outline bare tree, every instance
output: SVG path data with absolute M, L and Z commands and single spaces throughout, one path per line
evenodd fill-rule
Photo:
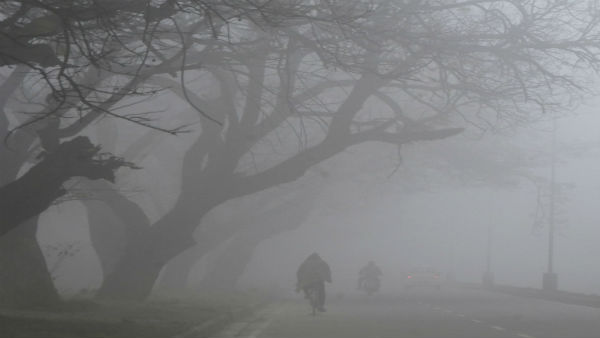
M 229 24 L 250 21 L 262 27 L 295 25 L 299 22 L 324 19 L 312 15 L 313 8 L 319 4 L 296 1 L 281 3 L 270 1 L 105 1 L 22 0 L 0 2 L 0 71 L 4 76 L 0 91 L 0 138 L 5 141 L 0 147 L 1 166 L 0 171 L 0 234 L 11 233 L 10 243 L 35 243 L 36 215 L 67 191 L 61 185 L 72 176 L 111 179 L 116 169 L 123 166 L 133 167 L 132 163 L 106 153 L 83 136 L 70 140 L 84 131 L 93 121 L 107 116 L 175 135 L 185 130 L 185 126 L 163 127 L 153 113 L 129 108 L 160 93 L 163 88 L 148 84 L 151 77 L 162 76 L 177 80 L 177 86 L 185 88 L 187 82 L 185 74 L 188 70 L 200 68 L 206 64 L 223 64 L 211 47 L 214 43 L 227 44 Z M 36 261 L 29 270 L 17 272 L 19 265 L 4 265 L 15 269 L 4 273 L 15 276 L 29 273 L 29 279 L 40 283 L 21 283 L 18 278 L 2 280 L 2 289 L 11 295 L 34 295 L 23 285 L 32 285 L 38 291 L 43 289 L 57 297 L 51 284 L 38 246 L 29 244 L 17 250 L 11 245 L 1 245 L 2 256 L 11 261 Z M 329 8 L 329 17 L 341 25 L 346 20 L 352 21 L 355 14 L 333 14 L 335 6 Z M 217 116 L 197 110 L 210 124 L 221 124 Z M 33 220 L 28 231 L 11 231 L 26 219 Z M 32 94 L 27 98 L 17 95 L 19 86 Z M 35 166 L 26 174 L 19 177 L 19 172 L 33 162 Z M 34 267 L 41 267 L 33 274 Z
M 582 73 L 587 69 L 597 69 L 598 32 L 597 17 L 588 7 L 596 5 L 594 1 L 576 4 L 559 1 L 466 1 L 438 2 L 409 1 L 401 2 L 381 1 L 371 14 L 354 25 L 339 27 L 312 22 L 305 26 L 286 27 L 274 33 L 251 29 L 238 33 L 240 43 L 219 45 L 221 55 L 233 62 L 229 71 L 207 67 L 220 84 L 221 102 L 209 111 L 220 111 L 228 128 L 224 130 L 207 124 L 186 156 L 183 174 L 184 184 L 176 206 L 149 229 L 146 236 L 135 237 L 112 275 L 107 276 L 100 294 L 107 297 L 145 297 L 161 267 L 170 259 L 194 244 L 191 235 L 204 215 L 214 207 L 230 199 L 254 193 L 299 178 L 312 166 L 356 144 L 373 141 L 401 145 L 417 141 L 440 139 L 456 134 L 463 129 L 442 127 L 463 120 L 480 128 L 500 127 L 528 121 L 538 113 L 555 108 L 577 95 L 586 83 Z M 276 149 L 281 156 L 272 156 L 275 151 L 266 151 L 268 156 L 252 161 L 261 150 L 279 142 L 284 144 Z M 212 103 L 195 96 L 193 100 L 204 107 L 213 107 Z M 297 151 L 290 152 L 290 143 L 297 139 Z M 169 87 L 167 78 L 161 78 L 163 86 Z M 126 285 L 137 285 L 136 291 Z
M 161 87 L 146 85 L 149 78 L 163 74 L 179 77 L 178 85 L 187 97 L 185 74 L 187 69 L 199 68 L 211 58 L 211 46 L 226 34 L 232 21 L 248 21 L 264 27 L 323 19 L 310 14 L 318 4 L 306 4 L 300 0 L 278 3 L 267 1 L 250 2 L 204 1 L 134 1 L 125 3 L 120 1 L 24 1 L 3 1 L 0 8 L 3 18 L 0 24 L 1 66 L 24 65 L 31 71 L 22 79 L 30 85 L 41 83 L 40 94 L 46 97 L 43 110 L 26 112 L 29 118 L 16 125 L 5 125 L 4 141 L 8 144 L 16 131 L 32 133 L 38 137 L 45 155 L 41 157 L 47 165 L 74 163 L 73 159 L 82 154 L 88 156 L 85 168 L 95 172 L 77 172 L 84 168 L 81 164 L 64 172 L 91 178 L 105 178 L 112 175 L 97 175 L 98 171 L 104 169 L 114 170 L 119 167 L 113 156 L 99 157 L 99 148 L 84 142 L 75 143 L 80 149 L 74 150 L 75 142 L 61 146 L 62 140 L 77 135 L 93 121 L 103 116 L 108 116 L 173 134 L 182 132 L 185 127 L 163 128 L 155 124 L 152 115 L 146 112 L 121 113 L 114 105 L 123 100 L 137 98 L 141 100 L 151 97 L 161 91 Z M 15 200 L 14 204 L 22 206 L 23 216 L 15 215 L 14 220 L 6 220 L 2 227 L 4 233 L 24 218 L 38 214 L 49 203 L 38 201 L 39 206 L 25 211 L 27 204 Z M 2 205 L 8 206 L 13 190 L 5 186 L 2 191 Z M 222 124 L 218 119 L 201 110 L 196 109 L 209 123 Z M 47 200 L 60 196 L 56 187 L 47 192 Z M 53 180 L 53 186 L 60 186 L 64 180 Z M 330 7 L 329 18 L 338 18 Z M 28 180 L 36 175 L 28 175 L 21 179 Z
M 305 10 L 302 15 L 277 16 L 283 19 L 265 29 L 264 21 L 246 17 L 237 23 L 221 19 L 218 24 L 207 24 L 211 16 L 204 13 L 200 18 L 209 32 L 228 33 L 228 41 L 193 35 L 197 17 L 182 16 L 182 29 L 170 20 L 159 21 L 172 29 L 157 42 L 176 44 L 178 49 L 156 54 L 150 46 L 140 48 L 160 61 L 160 65 L 147 67 L 137 59 L 142 71 L 138 74 L 135 66 L 111 79 L 118 81 L 117 99 L 142 83 L 149 85 L 150 91 L 166 88 L 194 107 L 202 122 L 197 141 L 187 153 L 184 163 L 182 192 L 175 206 L 157 222 L 127 239 L 128 243 L 113 272 L 106 276 L 100 295 L 106 297 L 141 299 L 149 293 L 160 270 L 170 259 L 195 244 L 191 235 L 207 212 L 229 199 L 251 194 L 299 178 L 311 167 L 357 144 L 368 142 L 383 142 L 400 146 L 418 141 L 442 139 L 461 132 L 463 120 L 480 128 L 498 127 L 525 122 L 538 112 L 558 107 L 586 88 L 584 73 L 599 66 L 597 55 L 599 45 L 597 2 L 483 0 L 467 1 L 375 1 L 371 3 L 357 1 L 283 2 Z M 219 102 L 210 102 L 190 90 L 183 74 L 208 73 L 212 75 L 219 87 Z M 101 109 L 85 106 L 80 125 L 85 125 L 114 104 L 114 94 L 96 93 L 103 99 Z M 356 15 L 358 9 L 368 8 L 368 15 Z M 132 122 L 145 124 L 148 120 L 134 118 Z M 57 107 L 63 101 L 59 92 Z M 180 79 L 170 77 L 173 71 Z M 268 1 L 261 4 L 281 4 Z

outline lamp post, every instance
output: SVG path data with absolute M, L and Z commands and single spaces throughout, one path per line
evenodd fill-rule
M 492 262 L 492 255 L 493 233 L 493 229 L 491 221 L 488 226 L 487 233 L 487 244 L 486 265 L 486 269 L 483 275 L 482 280 L 483 286 L 489 288 L 493 287 L 494 283 L 494 276 L 491 268 Z
M 554 271 L 554 244 L 555 222 L 555 183 L 556 161 L 556 116 L 553 119 L 552 137 L 551 160 L 550 194 L 549 217 L 548 260 L 547 272 L 543 273 L 543 290 L 552 292 L 557 290 L 558 284 L 558 276 Z

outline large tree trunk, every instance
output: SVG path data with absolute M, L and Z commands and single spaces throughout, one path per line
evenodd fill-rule
M 57 145 L 53 152 L 45 155 L 42 160 L 21 177 L 0 187 L 0 254 L 1 252 L 0 265 L 2 272 L 0 279 L 0 302 L 6 305 L 20 306 L 51 305 L 58 302 L 59 298 L 47 269 L 45 261 L 36 239 L 37 216 L 47 208 L 66 192 L 61 185 L 72 177 L 86 177 L 92 179 L 114 179 L 114 171 L 125 163 L 118 159 L 98 160 L 93 157 L 100 150 L 84 137 L 78 137 L 72 140 Z M 16 167 L 16 160 L 9 163 Z
M 37 226 L 37 216 L 30 219 L 20 226 L 0 238 L 0 306 L 7 307 L 22 307 L 26 308 L 39 307 L 45 307 L 57 305 L 60 301 L 59 297 L 47 268 L 45 260 L 36 238 Z
M 170 292 L 181 290 L 187 287 L 190 271 L 196 263 L 208 253 L 212 251 L 234 235 L 239 230 L 240 224 L 239 220 L 223 224 L 213 219 L 205 221 L 209 224 L 204 225 L 204 231 L 198 242 L 194 246 L 171 260 L 166 266 L 158 285 L 159 290 Z M 246 219 L 248 215 L 243 215 Z
M 137 301 L 143 300 L 149 296 L 160 272 L 166 263 L 183 252 L 196 244 L 192 236 L 194 231 L 206 213 L 221 202 L 215 202 L 213 195 L 219 195 L 218 188 L 211 184 L 211 188 L 201 190 L 208 191 L 215 191 L 212 195 L 203 194 L 204 200 L 198 198 L 198 194 L 183 193 L 175 207 L 152 226 L 128 235 L 127 246 L 112 274 L 105 275 L 104 282 L 97 296 L 102 299 L 120 299 Z M 179 231 L 173 231 L 173 226 L 179 227 Z
M 135 238 L 130 239 L 125 251 L 111 273 L 105 275 L 104 283 L 96 296 L 101 299 L 111 299 L 140 301 L 145 299 L 149 295 L 160 272 L 166 261 L 154 252 L 153 247 L 156 245 L 152 239 L 152 232 L 138 233 Z
M 183 290 L 188 286 L 188 282 L 191 270 L 195 264 L 203 258 L 207 254 L 220 246 L 234 235 L 239 230 L 240 222 L 232 222 L 225 224 L 218 223 L 213 220 L 206 227 L 205 225 L 203 235 L 195 245 L 174 258 L 166 265 L 161 278 L 158 284 L 158 289 L 164 291 L 170 292 Z
M 150 221 L 140 206 L 129 199 L 107 182 L 101 180 L 85 182 L 85 188 L 90 191 L 92 198 L 84 201 L 87 212 L 90 231 L 90 239 L 99 259 L 104 277 L 112 274 L 118 262 L 124 253 L 128 244 L 128 240 L 138 234 L 150 231 Z M 151 129 L 145 135 L 128 147 L 123 156 L 135 162 L 142 162 L 151 150 L 166 134 Z M 116 147 L 117 131 L 113 124 L 103 130 L 98 136 L 104 147 L 113 152 Z M 119 180 L 126 180 L 128 175 L 121 175 Z
M 206 273 L 200 284 L 200 289 L 208 291 L 226 292 L 235 290 L 237 282 L 243 274 L 247 266 L 252 259 L 255 250 L 262 240 L 257 237 L 252 239 L 242 238 L 245 236 L 237 236 L 226 244 L 222 251 L 223 253 L 212 262 L 210 270 Z
M 59 301 L 59 296 L 46 265 L 45 260 L 36 238 L 38 217 L 33 217 L 17 228 L 10 231 L 0 238 L 0 305 L 12 307 L 44 307 L 56 305 Z M 8 144 L 0 145 L 0 186 L 3 186 L 15 180 L 21 168 L 31 156 L 30 147 L 37 137 L 33 133 L 23 130 L 18 130 L 7 140 Z M 10 98 L 15 96 L 15 92 L 27 74 L 26 66 L 16 68 L 13 72 L 0 86 L 0 138 L 5 139 L 10 129 L 9 121 L 3 110 Z
M 143 258 L 133 259 L 129 256 L 127 261 L 121 261 L 124 263 L 118 265 L 112 274 L 108 275 L 98 293 L 96 298 L 106 300 L 106 299 L 130 301 L 142 301 L 146 299 L 151 292 L 164 263 L 158 263 Z M 132 269 L 136 273 L 131 273 Z
M 100 200 L 90 200 L 83 202 L 86 208 L 88 221 L 90 232 L 90 241 L 98 257 L 103 274 L 104 275 L 112 273 L 118 261 L 124 252 L 127 238 L 126 233 L 126 225 L 122 219 L 115 215 L 112 209 Z
M 151 229 L 149 220 L 140 206 L 130 200 L 119 192 L 113 189 L 107 182 L 99 181 L 90 181 L 85 184 L 93 195 L 93 199 L 84 202 L 87 212 L 90 231 L 90 239 L 100 261 L 104 276 L 112 274 L 118 262 L 124 254 L 130 240 L 134 241 L 141 236 L 149 236 Z
M 317 184 L 315 186 L 304 190 L 288 199 L 280 198 L 281 202 L 257 215 L 247 218 L 249 222 L 239 227 L 240 231 L 228 242 L 222 252 L 211 265 L 200 285 L 201 289 L 216 291 L 233 291 L 245 271 L 247 266 L 251 261 L 256 248 L 265 240 L 284 232 L 295 230 L 303 224 L 309 216 L 319 192 L 321 186 Z
M 19 178 L 1 187 L 0 194 L 0 237 L 27 220 L 38 215 L 45 210 L 67 191 L 61 186 L 69 179 L 75 177 L 86 177 L 92 179 L 99 179 L 114 180 L 114 170 L 123 165 L 123 162 L 110 160 L 106 161 L 100 161 L 93 158 L 100 149 L 92 144 L 87 137 L 81 136 L 58 145 L 52 153 L 45 155 L 44 159 Z
M 203 256 L 207 252 L 200 246 L 197 245 L 192 247 L 173 259 L 166 265 L 161 278 L 156 288 L 160 291 L 170 293 L 179 292 L 187 288 L 189 276 L 192 268 Z
M 275 177 L 268 178 L 258 173 L 258 180 L 238 190 L 236 176 L 224 176 L 215 168 L 214 172 L 209 172 L 206 177 L 200 177 L 192 174 L 192 169 L 198 167 L 184 165 L 184 182 L 188 182 L 186 178 L 202 183 L 195 186 L 183 186 L 183 191 L 175 207 L 151 227 L 152 231 L 148 234 L 143 234 L 146 238 L 141 245 L 138 239 L 128 245 L 126 250 L 113 273 L 105 277 L 104 283 L 99 292 L 98 297 L 108 299 L 143 300 L 148 297 L 164 264 L 191 247 L 195 245 L 192 235 L 205 214 L 213 208 L 230 199 L 247 195 L 283 183 L 292 181 L 302 176 L 309 167 L 319 161 L 319 157 L 315 156 L 307 161 L 304 157 L 318 154 L 319 150 L 313 151 L 301 155 L 294 161 L 286 161 L 282 166 L 284 171 Z M 326 143 L 323 157 L 328 158 L 340 151 L 336 148 L 333 152 Z M 295 167 L 290 173 L 285 171 L 288 166 Z M 284 221 L 275 225 L 287 224 Z M 203 240 L 208 239 L 204 233 Z

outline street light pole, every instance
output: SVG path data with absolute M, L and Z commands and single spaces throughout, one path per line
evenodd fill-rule
M 550 291 L 556 291 L 558 286 L 558 276 L 554 271 L 554 244 L 555 222 L 555 183 L 556 161 L 556 117 L 553 118 L 552 138 L 551 161 L 550 193 L 549 220 L 549 231 L 548 254 L 548 264 L 547 271 L 543 276 L 543 290 Z
M 493 227 L 491 221 L 488 226 L 487 237 L 487 247 L 486 266 L 486 270 L 483 276 L 483 287 L 493 287 L 494 283 L 494 277 L 491 266 L 492 262 L 492 254 L 493 232 Z

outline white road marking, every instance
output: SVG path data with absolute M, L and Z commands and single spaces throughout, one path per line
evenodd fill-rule
M 270 326 L 274 319 L 274 317 L 271 317 L 259 325 L 259 327 L 252 331 L 247 337 L 248 338 L 257 338 L 266 328 Z
M 533 338 L 535 337 L 526 334 L 520 333 L 518 333 L 517 336 L 523 338 Z
M 199 325 L 195 326 L 184 332 L 175 336 L 172 337 L 175 338 L 182 338 L 189 337 L 197 333 L 199 333 L 204 329 L 212 325 L 217 322 L 217 319 L 211 319 Z
M 463 318 L 467 318 L 468 317 L 464 314 L 460 313 L 456 313 L 453 311 L 449 309 L 444 309 L 439 307 L 432 304 L 428 304 L 420 301 L 418 301 L 418 304 L 423 305 L 429 306 L 432 309 L 436 311 L 442 311 L 446 313 L 451 313 L 459 317 Z M 512 333 L 514 334 L 518 337 L 523 338 L 536 338 L 532 336 L 522 333 Z M 490 326 L 492 329 L 503 332 L 508 331 L 506 328 L 499 326 Z M 484 323 L 483 321 L 471 318 L 470 321 L 474 323 L 480 324 Z M 252 337 L 247 337 L 250 338 L 258 338 L 254 336 L 250 336 Z
M 234 337 L 243 338 L 258 338 L 263 332 L 276 318 L 283 311 L 283 307 L 280 305 L 272 305 L 254 315 L 253 317 L 233 323 L 216 334 L 213 338 L 230 338 Z M 250 333 L 246 333 L 245 331 L 250 331 Z M 272 309 L 276 306 L 276 309 Z
M 259 326 L 259 327 L 252 331 L 247 337 L 248 338 L 256 338 L 260 336 L 264 331 L 264 330 L 268 328 L 276 318 L 277 316 L 283 312 L 283 308 L 280 306 L 274 311 L 268 314 L 268 318 L 262 323 Z

